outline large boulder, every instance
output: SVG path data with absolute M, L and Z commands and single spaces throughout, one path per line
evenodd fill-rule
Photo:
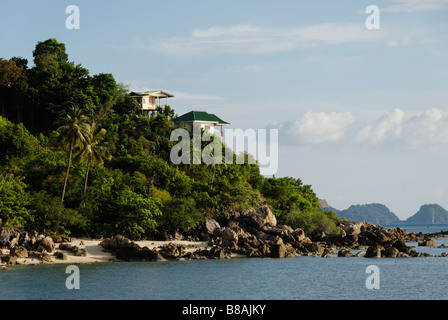
M 225 228 L 221 235 L 222 239 L 222 240 L 237 241 L 238 241 L 238 236 L 235 230 L 234 230 L 230 228 Z
M 252 209 L 248 210 L 249 211 L 244 212 L 244 216 L 247 217 L 249 225 L 257 229 L 262 229 L 265 225 L 269 223 L 273 226 L 277 226 L 277 220 L 274 214 L 273 214 L 268 206 L 262 206 L 256 210 Z
M 434 238 L 428 238 L 430 239 L 426 239 L 422 241 L 420 241 L 418 242 L 418 246 L 437 247 L 436 242 Z
M 283 243 L 279 243 L 281 244 L 272 245 L 271 248 L 271 253 L 272 257 L 277 258 L 285 258 L 287 253 L 287 248 L 285 244 Z
M 10 254 L 17 257 L 18 258 L 27 258 L 28 256 L 28 252 L 24 247 L 20 246 L 15 246 L 10 250 Z
M 382 254 L 382 252 L 384 249 L 381 245 L 375 244 L 373 245 L 368 247 L 367 251 L 366 249 L 365 257 L 368 258 L 381 258 Z
M 348 236 L 357 236 L 361 233 L 363 226 L 364 228 L 364 223 L 359 221 L 341 221 L 339 227 L 341 230 L 341 234 L 343 237 Z
M 307 237 L 304 231 L 305 230 L 299 229 L 301 228 L 295 228 L 291 234 L 297 241 L 301 241 L 306 240 Z
M 215 235 L 215 231 L 220 228 L 220 224 L 215 220 L 211 218 L 207 217 L 206 216 L 205 228 L 205 232 L 210 235 Z
M 138 259 L 140 258 L 140 246 L 134 243 L 127 243 L 121 245 L 114 250 L 114 253 L 117 259 L 127 261 Z
M 5 229 L 0 229 L 0 245 L 1 247 L 5 246 L 9 247 L 10 241 L 10 237 L 11 237 L 13 233 L 11 230 Z
M 40 241 L 38 247 L 42 247 L 45 251 L 50 253 L 53 252 L 55 247 L 53 239 L 50 237 L 46 236 Z M 39 251 L 41 251 L 40 249 Z
M 17 264 L 17 257 L 13 255 L 9 254 L 10 255 L 2 256 L 1 257 L 1 261 L 4 263 L 9 265 L 13 265 Z
M 385 248 L 382 254 L 383 254 L 384 257 L 391 258 L 396 258 L 400 252 L 398 249 L 392 246 L 389 246 Z
M 100 244 L 102 247 L 108 251 L 113 251 L 117 249 L 119 247 L 123 245 L 126 245 L 131 243 L 131 240 L 127 238 L 120 235 L 117 235 L 110 238 L 103 239 Z

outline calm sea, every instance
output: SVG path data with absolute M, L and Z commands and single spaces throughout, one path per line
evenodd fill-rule
M 78 265 L 80 273 L 80 289 L 66 289 L 66 265 L 15 266 L 10 270 L 0 271 L 0 300 L 29 299 L 35 300 L 102 299 L 125 300 L 131 299 L 184 300 L 292 300 L 310 299 L 343 300 L 353 299 L 357 300 L 372 299 L 391 300 L 448 299 L 448 257 L 405 258 L 397 259 L 340 258 L 333 256 L 329 258 L 311 257 L 302 257 L 283 259 L 257 258 L 247 259 L 174 261 L 164 262 L 123 262 L 84 264 Z M 370 264 L 376 266 L 378 289 L 367 289 L 366 280 L 371 274 L 365 271 Z M 419 226 L 405 226 L 407 230 L 429 232 L 448 230 L 448 225 L 435 227 Z M 408 243 L 416 246 L 417 250 L 437 254 L 448 252 L 448 248 L 435 248 L 417 247 L 417 243 Z M 439 239 L 436 243 L 448 245 L 448 239 Z

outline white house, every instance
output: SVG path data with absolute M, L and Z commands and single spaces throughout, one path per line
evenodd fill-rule
M 175 96 L 171 94 L 163 91 L 146 91 L 144 92 L 130 92 L 130 96 L 135 99 L 140 105 L 143 115 L 149 117 L 152 111 L 155 111 L 158 106 L 161 106 L 161 99 L 165 99 L 165 106 L 168 105 L 168 99 Z
M 204 111 L 191 111 L 174 119 L 173 118 L 173 122 L 178 123 L 183 123 L 188 131 L 189 130 L 192 134 L 194 127 L 199 127 L 204 130 L 212 134 L 217 134 L 223 137 L 223 132 L 222 127 L 230 125 L 230 123 L 224 121 L 215 115 L 214 114 L 210 114 Z M 218 126 L 221 130 L 216 130 Z

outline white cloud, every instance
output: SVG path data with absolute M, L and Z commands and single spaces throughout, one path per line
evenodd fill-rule
M 278 128 L 281 135 L 293 143 L 304 144 L 316 144 L 328 142 L 335 142 L 341 140 L 345 136 L 347 126 L 354 122 L 355 118 L 350 112 L 340 113 L 333 112 L 329 113 L 325 112 L 307 112 L 300 118 L 293 122 L 285 122 L 272 126 Z
M 384 143 L 395 143 L 407 147 L 438 146 L 448 144 L 448 115 L 440 109 L 434 108 L 421 112 L 417 115 L 406 117 L 406 113 L 400 109 L 396 109 L 391 112 L 385 114 L 373 124 L 367 126 L 358 132 L 355 138 L 358 142 L 369 142 L 376 145 Z
M 294 28 L 267 28 L 250 25 L 249 24 L 226 27 L 214 26 L 204 30 L 193 30 L 189 36 L 183 37 L 174 37 L 160 40 L 159 42 L 151 45 L 147 45 L 148 41 L 142 41 L 141 46 L 148 50 L 163 53 L 177 55 L 193 55 L 205 53 L 237 53 L 260 54 L 270 54 L 280 52 L 310 48 L 322 44 L 339 44 L 362 41 L 365 42 L 377 40 L 383 36 L 379 33 L 369 32 L 362 23 L 358 24 L 345 24 L 328 23 Z
M 448 0 L 388 0 L 391 2 L 398 3 L 381 9 L 382 12 L 413 12 L 434 11 L 441 10 L 445 8 L 448 4 Z
M 413 148 L 437 148 L 448 144 L 448 112 L 437 108 L 430 109 L 418 112 L 406 112 L 398 108 L 384 114 L 358 130 L 353 129 L 360 125 L 355 122 L 355 116 L 350 112 L 307 112 L 295 121 L 289 122 L 282 122 L 273 124 L 269 127 L 279 129 L 282 143 L 300 145 L 313 145 L 327 143 L 333 143 L 357 146 L 361 144 L 367 146 L 384 146 L 389 145 L 394 147 Z
M 361 141 L 369 141 L 376 144 L 389 140 L 398 138 L 401 134 L 404 115 L 403 111 L 399 109 L 396 109 L 391 112 L 384 115 L 375 123 L 367 126 L 358 133 L 356 140 Z
M 403 135 L 410 146 L 430 145 L 447 144 L 448 142 L 448 115 L 441 110 L 436 108 L 431 109 L 423 112 L 420 115 L 412 117 L 407 121 L 403 129 Z

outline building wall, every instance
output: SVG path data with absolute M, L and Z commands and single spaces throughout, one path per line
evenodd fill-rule
M 152 97 L 148 95 L 149 96 L 143 96 L 141 99 L 140 104 L 142 109 L 145 110 L 155 110 L 156 108 L 155 101 L 155 97 Z

